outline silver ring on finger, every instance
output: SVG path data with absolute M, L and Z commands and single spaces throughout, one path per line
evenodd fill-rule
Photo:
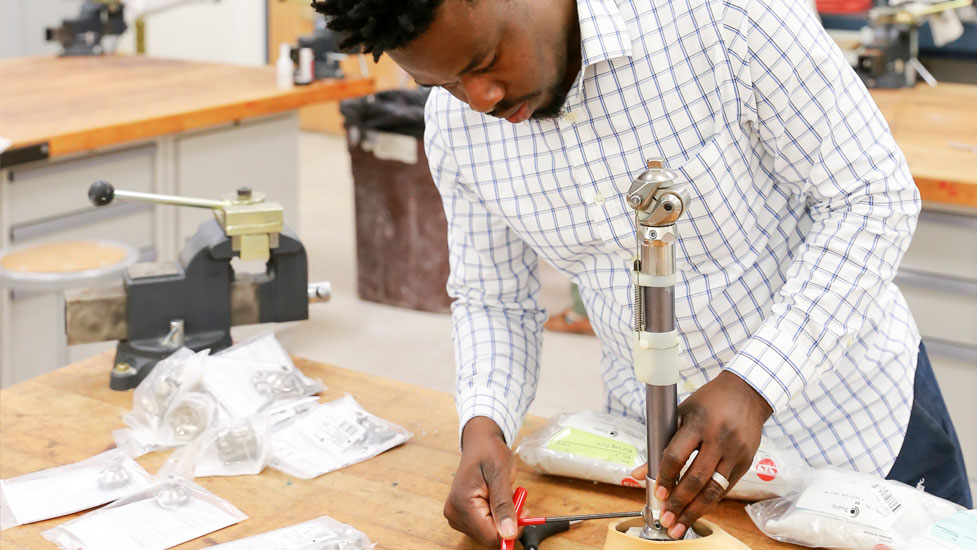
M 713 481 L 714 481 L 722 488 L 723 492 L 727 491 L 730 483 L 728 479 L 717 471 L 713 473 L 711 477 Z

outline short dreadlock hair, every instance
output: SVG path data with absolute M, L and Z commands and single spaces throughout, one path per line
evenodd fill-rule
M 385 51 L 401 47 L 411 42 L 427 30 L 435 18 L 435 13 L 444 0 L 312 0 L 312 6 L 317 12 L 326 16 L 327 27 L 341 35 L 340 49 L 344 51 L 357 49 L 365 54 L 371 54 L 376 62 Z

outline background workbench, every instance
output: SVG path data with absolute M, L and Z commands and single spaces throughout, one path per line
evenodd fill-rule
M 965 84 L 941 83 L 934 88 L 922 83 L 915 87 L 890 90 L 871 90 L 872 96 L 889 125 L 895 139 L 905 156 L 911 172 L 925 202 L 977 208 L 977 155 L 974 151 L 953 147 L 953 143 L 977 148 L 977 86 Z
M 0 135 L 13 143 L 0 157 L 0 248 L 69 239 L 103 239 L 123 242 L 141 250 L 143 260 L 171 261 L 201 222 L 213 215 L 207 210 L 133 203 L 114 204 L 97 210 L 87 201 L 87 186 L 102 178 L 125 190 L 217 198 L 244 185 L 263 192 L 284 207 L 286 225 L 297 228 L 299 107 L 371 93 L 373 83 L 368 79 L 330 80 L 284 90 L 278 89 L 274 69 L 147 58 L 142 56 L 99 56 L 60 58 L 54 56 L 0 60 Z M 0 386 L 8 385 L 108 348 L 101 344 L 68 348 L 65 343 L 59 294 L 14 292 L 0 292 Z
M 237 506 L 251 519 L 179 546 L 183 550 L 201 548 L 327 515 L 360 529 L 384 550 L 476 549 L 467 538 L 449 528 L 441 512 L 458 460 L 457 419 L 452 398 L 447 394 L 298 358 L 296 365 L 306 374 L 321 379 L 329 389 L 322 396 L 325 402 L 350 393 L 369 411 L 405 427 L 415 435 L 405 444 L 368 461 L 310 480 L 294 479 L 269 468 L 257 476 L 197 478 L 198 483 Z M 107 387 L 112 354 L 102 354 L 0 391 L 0 478 L 7 478 L 89 457 L 113 447 L 111 430 L 122 427 L 121 414 L 131 408 L 132 392 L 115 392 Z M 643 490 L 534 474 L 521 464 L 516 482 L 529 490 L 528 510 L 537 515 L 551 515 L 640 509 L 644 499 Z M 743 502 L 725 501 L 707 517 L 756 550 L 799 548 L 764 538 L 746 516 Z M 543 546 L 549 550 L 577 550 L 602 547 L 608 521 L 590 521 L 572 531 L 547 540 Z M 0 544 L 5 550 L 53 548 L 39 533 L 68 519 L 64 517 L 9 529 L 0 533 Z M 136 459 L 151 473 L 155 473 L 168 453 L 158 452 Z M 522 434 L 540 427 L 542 419 L 528 418 Z

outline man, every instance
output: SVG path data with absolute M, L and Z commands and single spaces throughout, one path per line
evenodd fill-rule
M 662 521 L 676 539 L 723 495 L 717 476 L 735 483 L 749 466 L 762 434 L 816 466 L 829 464 L 917 483 L 921 478 L 930 492 L 970 505 L 960 450 L 910 312 L 892 280 L 914 229 L 920 201 L 902 155 L 867 92 L 803 0 L 341 0 L 314 2 L 332 29 L 348 34 L 346 44 L 378 57 L 385 52 L 421 85 L 435 86 L 427 105 L 426 147 L 434 178 L 443 196 L 449 227 L 449 239 L 462 455 L 444 512 L 451 526 L 490 546 L 517 532 L 511 498 L 516 466 L 509 448 L 536 390 L 543 313 L 537 303 L 539 257 L 553 264 L 577 283 L 602 346 L 607 410 L 641 418 L 645 390 L 632 376 L 630 260 L 636 247 L 632 210 L 624 202 L 626 190 L 650 157 L 662 157 L 691 196 L 689 211 L 678 223 L 676 318 L 684 345 L 679 429 L 665 452 L 656 491 L 666 501 Z M 680 469 L 695 448 L 700 452 L 687 473 L 676 482 Z

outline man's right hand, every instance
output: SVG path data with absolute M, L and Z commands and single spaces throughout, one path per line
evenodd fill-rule
M 498 425 L 488 417 L 474 417 L 465 425 L 462 437 L 462 457 L 444 508 L 444 515 L 452 528 L 468 535 L 483 545 L 498 547 L 502 538 L 513 539 L 517 536 L 517 520 L 512 498 L 516 471 L 515 460 Z

